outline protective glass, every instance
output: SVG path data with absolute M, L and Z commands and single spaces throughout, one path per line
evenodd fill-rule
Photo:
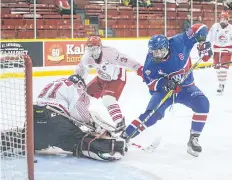
M 101 46 L 87 46 L 86 49 L 89 53 L 93 59 L 98 59 L 101 53 Z

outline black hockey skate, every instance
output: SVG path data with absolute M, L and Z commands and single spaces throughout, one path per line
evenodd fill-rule
M 224 85 L 223 84 L 219 84 L 219 88 L 217 89 L 217 93 L 220 94 L 222 94 L 224 91 Z
M 200 155 L 198 154 L 202 152 L 202 148 L 200 145 L 199 146 L 198 139 L 200 135 L 195 133 L 193 134 L 191 134 L 190 137 L 188 144 L 187 143 L 188 147 L 187 152 L 193 156 L 197 157 Z

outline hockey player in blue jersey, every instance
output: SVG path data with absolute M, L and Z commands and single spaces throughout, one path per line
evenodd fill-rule
M 122 138 L 134 137 L 147 128 L 155 124 L 159 120 L 163 118 L 165 114 L 165 110 L 174 103 L 180 103 L 192 109 L 194 113 L 193 114 L 189 141 L 187 144 L 189 153 L 194 156 L 198 156 L 202 149 L 198 142 L 198 139 L 202 131 L 206 121 L 210 106 L 207 97 L 202 92 L 194 83 L 193 73 L 190 73 L 189 75 L 181 85 L 177 84 L 177 83 L 181 78 L 191 67 L 190 52 L 195 44 L 198 43 L 198 49 L 203 61 L 208 61 L 212 55 L 212 51 L 210 42 L 206 42 L 206 38 L 208 31 L 207 26 L 200 24 L 195 24 L 185 32 L 177 35 L 169 39 L 162 35 L 156 35 L 151 37 L 148 44 L 149 49 L 143 69 L 143 75 L 146 83 L 152 96 L 147 107 L 145 112 L 136 119 L 131 122 L 131 123 L 122 134 Z M 144 125 L 141 124 L 146 118 L 152 110 L 156 108 L 164 97 L 170 90 L 174 90 L 174 94 L 164 102 L 150 118 L 146 121 Z

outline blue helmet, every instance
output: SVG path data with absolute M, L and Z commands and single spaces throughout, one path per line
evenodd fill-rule
M 168 55 L 169 51 L 169 40 L 163 35 L 156 35 L 152 36 L 148 43 L 149 53 L 152 53 L 154 60 L 155 61 L 160 62 Z

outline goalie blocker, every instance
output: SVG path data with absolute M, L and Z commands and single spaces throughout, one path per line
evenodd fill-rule
M 83 131 L 70 120 L 67 118 L 52 111 L 47 109 L 46 106 L 41 107 L 36 105 L 34 107 L 34 138 L 35 150 L 39 150 L 47 148 L 51 146 L 59 147 L 65 151 L 69 151 L 73 153 L 73 155 L 78 157 L 82 156 L 91 158 L 99 160 L 104 160 L 108 161 L 120 159 L 124 154 L 124 140 L 120 139 L 113 138 L 108 135 L 101 136 L 94 133 L 88 133 Z M 58 111 L 62 112 L 61 110 Z

